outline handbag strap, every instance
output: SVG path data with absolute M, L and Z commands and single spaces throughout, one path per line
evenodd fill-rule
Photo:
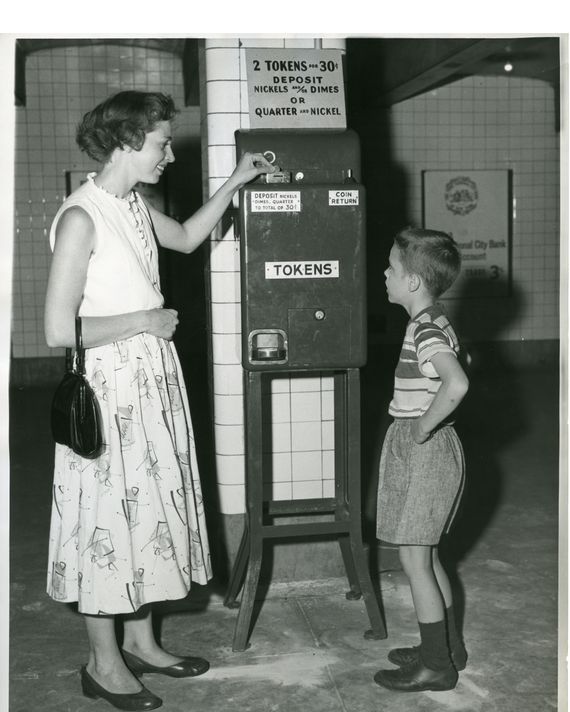
M 73 370 L 73 349 L 68 347 L 67 347 L 65 351 L 65 371 L 68 372 L 72 372 Z
M 77 316 L 75 318 L 76 353 L 76 368 L 77 372 L 81 375 L 85 375 L 85 352 L 83 348 L 82 342 L 82 338 L 81 317 Z
M 82 345 L 82 340 L 81 317 L 76 316 L 75 320 L 76 354 L 76 358 L 75 371 L 81 375 L 85 375 L 85 352 Z M 74 372 L 73 349 L 67 346 L 65 353 L 65 366 L 66 372 Z

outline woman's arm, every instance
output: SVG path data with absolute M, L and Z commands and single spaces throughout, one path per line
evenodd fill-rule
M 148 205 L 159 243 L 164 247 L 185 253 L 191 253 L 209 236 L 231 202 L 235 192 L 262 173 L 274 172 L 277 168 L 269 163 L 262 154 L 255 154 L 245 153 L 241 158 L 235 170 L 229 178 L 207 202 L 182 224 L 160 212 Z
M 82 208 L 74 206 L 64 212 L 56 228 L 56 239 L 47 287 L 44 324 L 46 341 L 49 347 L 70 347 L 75 345 L 75 317 L 81 302 L 86 280 L 88 263 L 95 244 L 94 226 L 90 217 Z M 176 311 L 167 309 L 154 309 L 103 317 L 82 317 L 82 331 L 83 345 L 87 348 L 101 345 L 132 336 L 142 332 L 147 332 L 167 339 L 172 338 L 178 320 Z
M 412 436 L 416 443 L 420 444 L 426 441 L 435 428 L 456 409 L 468 391 L 469 381 L 457 358 L 449 352 L 442 352 L 434 355 L 431 359 L 432 364 L 442 383 L 429 408 L 423 415 L 413 421 L 412 428 Z

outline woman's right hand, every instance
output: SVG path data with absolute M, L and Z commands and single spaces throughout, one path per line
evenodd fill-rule
M 175 309 L 158 308 L 146 311 L 148 322 L 146 332 L 155 336 L 168 340 L 173 338 L 178 322 L 178 313 Z
M 228 184 L 236 185 L 235 189 L 239 189 L 260 175 L 268 173 L 273 173 L 280 169 L 279 167 L 270 163 L 263 153 L 252 153 L 246 152 L 241 157 L 236 167 L 228 180 Z

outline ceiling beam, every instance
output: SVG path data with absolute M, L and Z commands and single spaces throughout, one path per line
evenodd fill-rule
M 461 45 L 453 47 L 449 45 L 450 40 L 432 40 L 432 44 L 428 48 L 431 56 L 427 57 L 423 53 L 416 50 L 411 56 L 403 45 L 398 50 L 391 58 L 391 64 L 398 63 L 404 70 L 406 76 L 391 71 L 389 67 L 385 67 L 385 76 L 394 78 L 394 83 L 381 93 L 377 103 L 383 105 L 391 105 L 420 94 L 435 86 L 440 85 L 454 75 L 461 75 L 467 66 L 472 65 L 483 60 L 491 54 L 498 52 L 497 39 L 465 40 L 460 40 Z

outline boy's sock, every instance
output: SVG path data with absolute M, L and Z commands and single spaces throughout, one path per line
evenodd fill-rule
M 425 666 L 433 670 L 445 670 L 451 666 L 450 654 L 447 641 L 446 628 L 445 620 L 431 623 L 423 623 L 419 622 L 421 640 L 420 653 L 421 660 Z
M 457 666 L 465 666 L 467 659 L 467 655 L 464 644 L 457 629 L 454 608 L 452 605 L 445 609 L 445 613 L 447 628 L 449 647 L 453 657 L 454 664 Z

